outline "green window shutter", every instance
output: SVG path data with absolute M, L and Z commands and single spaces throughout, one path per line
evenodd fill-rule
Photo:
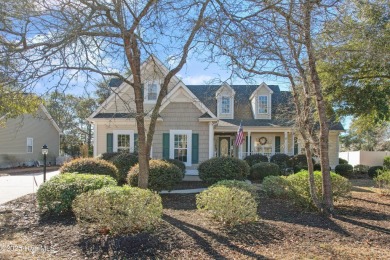
M 280 153 L 280 149 L 281 151 L 280 146 L 281 140 L 280 136 L 275 136 L 275 153 Z
M 197 164 L 199 161 L 199 134 L 192 134 L 192 164 Z
M 250 136 L 249 143 L 250 141 L 249 146 L 249 151 L 250 155 L 252 151 L 251 147 L 252 149 L 252 144 L 251 139 L 252 141 L 252 136 Z
M 138 135 L 136 132 L 134 135 L 134 153 L 138 153 L 138 146 L 139 148 L 138 143 Z
M 248 140 L 248 136 L 246 136 L 245 141 L 246 150 L 247 156 L 249 151 Z
M 113 134 L 111 133 L 107 133 L 107 147 L 106 152 L 111 153 L 113 152 Z
M 168 133 L 163 133 L 163 159 L 169 159 L 170 150 L 169 146 L 170 140 L 169 141 L 170 137 L 170 134 Z
M 295 136 L 294 141 L 294 155 L 297 155 L 298 153 L 298 140 Z

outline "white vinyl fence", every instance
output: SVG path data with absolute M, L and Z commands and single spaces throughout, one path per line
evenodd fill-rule
M 341 152 L 339 153 L 339 157 L 349 161 L 347 162 L 353 166 L 360 164 L 370 166 L 383 166 L 383 161 L 385 156 L 390 156 L 390 152 L 388 151 L 352 151 L 350 152 Z

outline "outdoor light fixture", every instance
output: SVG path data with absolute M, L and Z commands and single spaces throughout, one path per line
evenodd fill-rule
M 46 144 L 44 145 L 43 145 L 42 149 L 42 153 L 44 157 L 44 162 L 43 177 L 43 182 L 46 182 L 46 159 L 48 152 L 48 148 Z

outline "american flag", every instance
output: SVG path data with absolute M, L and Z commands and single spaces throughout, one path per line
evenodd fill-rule
M 243 142 L 244 140 L 243 136 L 244 137 L 243 129 L 241 123 L 240 124 L 239 129 L 238 129 L 236 137 L 235 144 L 236 146 L 240 146 Z

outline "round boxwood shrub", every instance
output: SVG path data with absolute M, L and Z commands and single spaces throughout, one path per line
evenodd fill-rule
M 106 153 L 100 154 L 98 157 L 98 159 L 106 160 L 107 161 L 112 161 L 110 160 L 122 152 L 108 152 Z
M 383 168 L 382 166 L 373 166 L 369 168 L 368 173 L 369 177 L 373 178 L 377 176 L 378 172 L 379 169 L 380 171 L 384 169 Z
M 232 179 L 241 180 L 245 180 L 249 174 L 249 168 L 248 164 L 244 161 L 237 158 L 231 157 L 216 157 L 211 159 L 204 161 L 198 166 L 198 170 L 200 179 L 208 184 L 213 184 L 219 181 L 224 180 L 234 180 Z
M 126 182 L 126 178 L 129 171 L 132 167 L 138 163 L 138 155 L 133 153 L 121 152 L 112 158 L 111 160 L 118 170 L 119 177 L 118 178 L 118 182 L 119 184 L 123 184 Z
M 335 171 L 336 173 L 341 175 L 342 176 L 346 177 L 350 176 L 353 172 L 353 166 L 349 164 L 340 164 L 335 167 Z
M 88 173 L 102 175 L 108 175 L 112 177 L 117 180 L 119 180 L 119 178 L 118 169 L 111 163 L 107 161 L 99 159 L 89 158 L 79 158 L 66 163 L 59 169 L 60 173 L 71 173 L 75 172 L 80 173 Z
M 339 158 L 339 164 L 348 164 L 348 161 L 342 158 Z
M 258 197 L 257 192 L 254 186 L 254 185 L 251 184 L 245 181 L 233 180 L 223 180 L 216 183 L 209 187 L 218 187 L 222 186 L 230 188 L 237 188 L 248 192 L 252 194 L 253 197 L 257 199 Z
M 210 187 L 196 196 L 197 209 L 208 212 L 214 219 L 221 222 L 225 225 L 229 225 L 230 226 L 242 223 L 252 222 L 257 220 L 257 202 L 250 192 L 244 190 L 239 188 L 222 186 L 218 186 L 214 187 Z
M 99 189 L 105 186 L 114 186 L 118 184 L 112 177 L 101 175 L 84 174 L 68 173 L 55 176 L 40 186 L 37 192 L 37 200 L 41 211 L 45 212 L 57 214 L 65 213 L 70 211 L 72 203 L 76 196 L 86 191 Z
M 377 176 L 373 178 L 375 182 L 379 188 L 381 193 L 384 195 L 390 195 L 390 170 L 386 170 L 380 171 L 379 169 Z
M 301 172 L 288 176 L 287 180 L 291 189 L 290 196 L 297 205 L 307 208 L 314 208 L 311 197 L 310 193 L 310 189 L 308 179 L 309 179 L 309 175 L 308 171 L 301 171 Z M 333 172 L 331 172 L 332 191 L 334 200 L 347 196 L 351 190 L 352 186 L 349 180 Z M 322 190 L 322 173 L 318 171 L 314 171 L 314 176 L 317 193 L 318 198 L 321 198 Z
M 268 157 L 264 155 L 260 154 L 252 154 L 254 155 L 249 155 L 244 158 L 245 159 L 243 160 L 247 162 L 249 166 L 252 166 L 257 163 L 262 162 L 268 162 Z
M 288 198 L 290 193 L 289 181 L 288 181 L 286 176 L 267 176 L 269 177 L 265 177 L 262 183 L 262 190 L 268 197 L 283 198 Z
M 270 176 L 275 176 L 280 175 L 280 170 L 277 164 L 266 162 L 255 163 L 250 169 L 250 172 L 249 179 L 257 181 L 262 181 L 265 177 Z
M 175 165 L 182 171 L 183 175 L 184 178 L 184 176 L 186 171 L 186 167 L 184 163 L 182 161 L 175 159 L 164 159 L 164 161 L 166 161 Z
M 355 165 L 353 168 L 354 173 L 357 174 L 367 174 L 370 167 L 366 165 L 358 164 L 359 165 Z
M 149 169 L 148 188 L 156 191 L 167 190 L 172 190 L 176 185 L 182 181 L 183 175 L 181 170 L 175 165 L 166 161 L 162 160 L 149 160 Z M 139 168 L 139 164 L 137 164 L 131 168 L 128 174 L 127 179 L 127 183 L 132 186 L 137 186 L 138 184 Z
M 270 158 L 270 162 L 278 165 L 281 172 L 283 173 L 286 171 L 284 170 L 290 167 L 289 163 L 290 157 L 291 156 L 289 156 L 285 154 L 281 153 L 279 154 L 275 154 Z
M 107 187 L 81 194 L 74 201 L 72 207 L 78 222 L 84 225 L 93 225 L 97 230 L 106 232 L 114 235 L 119 234 L 133 233 L 151 229 L 159 223 L 162 215 L 162 206 L 161 197 L 157 194 L 149 190 L 124 185 L 121 187 Z

